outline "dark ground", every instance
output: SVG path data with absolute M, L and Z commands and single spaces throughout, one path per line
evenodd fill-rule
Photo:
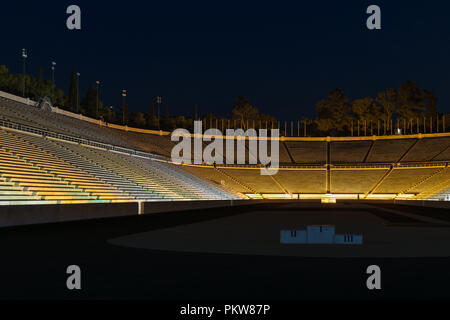
M 108 244 L 107 240 L 130 234 L 202 221 L 259 210 L 273 210 L 280 206 L 274 203 L 241 207 L 157 214 L 152 215 L 0 229 L 1 256 L 0 271 L 0 299 L 140 299 L 163 300 L 251 300 L 255 301 L 274 300 L 321 299 L 450 299 L 450 257 L 440 258 L 376 259 L 348 259 L 226 255 L 212 254 L 194 254 L 154 251 L 121 247 Z M 366 268 L 374 263 L 382 268 L 382 290 L 374 292 L 366 289 Z M 70 265 L 79 265 L 82 270 L 82 290 L 77 292 L 66 290 L 66 268 Z M 421 209 L 420 214 L 427 214 L 427 210 Z M 337 210 L 331 205 L 328 210 Z M 437 212 L 434 208 L 428 212 Z

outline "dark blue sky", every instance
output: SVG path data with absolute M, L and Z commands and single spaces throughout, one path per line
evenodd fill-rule
M 220 115 L 226 115 L 230 110 L 237 95 L 245 95 L 261 112 L 274 114 L 281 120 L 296 119 L 315 115 L 315 103 L 334 88 L 341 87 L 349 97 L 375 96 L 378 91 L 388 87 L 398 87 L 401 82 L 409 80 L 417 81 L 421 87 L 434 91 L 439 99 L 438 106 L 441 112 L 450 112 L 450 98 L 447 90 L 450 86 L 450 3 L 446 1 L 331 1 L 254 2 L 210 1 L 205 2 L 171 1 L 8 1 L 2 2 L 0 23 L 1 37 L 0 63 L 8 66 L 11 72 L 21 72 L 20 48 L 26 47 L 29 53 L 28 70 L 36 75 L 40 64 L 45 67 L 46 77 L 50 79 L 50 63 L 53 58 L 57 63 L 57 85 L 67 90 L 71 68 L 76 68 L 81 74 L 81 87 L 83 96 L 89 84 L 99 80 L 103 82 L 103 99 L 106 105 L 120 106 L 122 88 L 128 89 L 130 109 L 146 111 L 151 99 L 160 94 L 169 106 L 170 114 L 192 115 L 193 105 L 197 103 L 202 113 L 210 110 Z M 366 9 L 371 4 L 378 4 L 382 10 L 382 31 L 370 31 L 365 27 Z M 82 10 L 82 31 L 70 31 L 66 29 L 66 7 L 71 4 L 78 4 Z

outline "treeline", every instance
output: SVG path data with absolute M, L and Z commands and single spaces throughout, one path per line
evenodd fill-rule
M 432 91 L 421 89 L 416 82 L 405 82 L 397 89 L 389 88 L 379 93 L 374 97 L 368 97 L 356 99 L 352 101 L 347 97 L 341 89 L 336 89 L 330 92 L 327 99 L 320 100 L 316 105 L 317 118 L 310 122 L 314 128 L 310 129 L 321 134 L 334 134 L 338 135 L 349 134 L 355 127 L 357 123 L 366 125 L 370 123 L 378 125 L 381 121 L 381 125 L 389 128 L 396 123 L 416 123 L 425 119 L 439 119 L 443 115 L 438 113 L 436 105 L 437 99 Z
M 5 66 L 0 65 L 0 90 L 22 96 L 23 83 L 25 79 L 25 96 L 36 101 L 45 96 L 52 97 L 55 105 L 72 112 L 78 113 L 110 123 L 122 124 L 139 128 L 170 131 L 179 128 L 193 129 L 193 120 L 202 120 L 205 128 L 217 128 L 222 130 L 228 128 L 249 128 L 262 129 L 279 128 L 282 135 L 320 136 L 327 135 L 349 135 L 362 128 L 371 127 L 371 133 L 378 128 L 382 128 L 383 132 L 392 132 L 396 123 L 407 123 L 411 130 L 414 123 L 419 127 L 419 123 L 424 123 L 426 132 L 426 121 L 437 120 L 434 124 L 435 128 L 440 125 L 439 120 L 443 116 L 436 110 L 437 99 L 432 91 L 421 89 L 416 82 L 405 82 L 397 89 L 389 88 L 372 97 L 359 98 L 351 101 L 340 88 L 331 91 L 326 98 L 316 102 L 316 117 L 312 119 L 304 118 L 298 119 L 294 117 L 285 121 L 277 121 L 274 116 L 260 113 L 258 109 L 252 105 L 246 97 L 239 96 L 231 106 L 231 110 L 225 117 L 216 115 L 209 111 L 201 115 L 197 106 L 193 107 L 192 116 L 188 117 L 181 115 L 170 115 L 168 104 L 157 106 L 152 99 L 149 104 L 146 112 L 132 112 L 125 99 L 119 108 L 105 107 L 100 98 L 98 88 L 95 83 L 91 84 L 83 98 L 80 98 L 76 69 L 70 75 L 69 91 L 67 95 L 60 89 L 53 86 L 52 82 L 43 78 L 42 66 L 39 70 L 37 77 L 19 74 L 11 74 Z M 292 113 L 299 113 L 292 109 Z
M 227 117 L 218 116 L 211 112 L 206 112 L 205 116 L 201 116 L 197 105 L 195 105 L 192 112 L 193 116 L 187 117 L 181 115 L 177 116 L 170 116 L 168 105 L 164 105 L 161 110 L 157 111 L 155 104 L 152 100 L 149 105 L 148 113 L 136 112 L 129 113 L 129 125 L 141 128 L 158 129 L 171 131 L 177 128 L 184 128 L 193 131 L 193 120 L 202 120 L 204 124 L 204 128 L 221 128 L 256 127 L 255 123 L 260 123 L 275 122 L 275 117 L 268 115 L 259 113 L 259 110 L 251 105 L 248 99 L 240 95 L 236 100 L 230 112 Z
M 36 101 L 41 97 L 46 96 L 51 97 L 54 89 L 54 96 L 55 104 L 62 105 L 64 104 L 64 93 L 61 89 L 54 88 L 52 82 L 43 78 L 43 67 L 39 68 L 38 76 L 34 77 L 30 75 L 16 74 L 11 74 L 6 66 L 0 64 L 0 90 L 20 96 L 23 94 L 23 85 L 25 80 L 25 96 Z
M 94 83 L 90 85 L 84 97 L 79 94 L 77 86 L 76 70 L 72 71 L 70 79 L 69 95 L 65 95 L 64 91 L 54 86 L 52 81 L 43 78 L 43 68 L 40 66 L 37 78 L 31 75 L 15 74 L 10 73 L 6 66 L 0 64 L 0 90 L 20 96 L 23 94 L 24 81 L 25 79 L 25 97 L 29 98 L 35 101 L 39 101 L 39 99 L 46 96 L 51 98 L 54 105 L 66 110 L 95 118 L 102 118 L 110 122 L 116 122 L 117 117 L 114 111 L 109 108 L 104 108 L 101 100 L 98 101 L 98 113 L 97 110 L 97 90 Z

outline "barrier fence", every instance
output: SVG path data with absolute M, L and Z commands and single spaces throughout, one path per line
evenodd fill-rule
M 390 120 L 351 120 L 349 126 L 345 126 L 350 136 L 375 136 L 397 135 L 443 133 L 447 133 L 447 115 L 441 116 L 416 118 L 407 120 L 406 119 Z M 281 135 L 287 137 L 306 137 L 311 136 L 314 130 L 314 126 L 311 121 L 306 120 L 288 121 L 274 121 L 231 119 L 221 119 L 205 118 L 201 120 L 203 124 L 203 130 L 214 129 L 218 129 L 223 132 L 228 129 L 253 129 L 257 130 L 262 129 L 268 130 L 273 129 L 278 129 Z

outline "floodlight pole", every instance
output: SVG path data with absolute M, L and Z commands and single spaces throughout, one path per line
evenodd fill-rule
M 22 97 L 25 98 L 25 85 L 26 69 L 26 65 L 27 53 L 25 48 L 22 49 L 23 67 L 23 80 L 22 93 Z
M 52 64 L 51 68 L 52 72 L 52 101 L 54 105 L 55 101 L 55 70 L 56 62 L 52 61 L 52 63 L 50 64 Z
M 99 116 L 99 89 L 100 81 L 96 81 L 97 92 L 96 103 L 96 118 L 100 117 Z
M 122 98 L 123 96 L 122 103 L 122 124 L 125 125 L 126 125 L 125 120 L 125 114 L 126 102 L 127 90 L 122 90 Z
M 160 129 L 160 107 L 162 100 L 161 96 L 159 96 L 157 97 L 158 111 L 158 129 Z
M 77 72 L 77 86 L 76 86 L 77 88 L 76 103 L 77 108 L 76 106 L 77 113 L 79 113 L 79 81 L 80 73 Z

